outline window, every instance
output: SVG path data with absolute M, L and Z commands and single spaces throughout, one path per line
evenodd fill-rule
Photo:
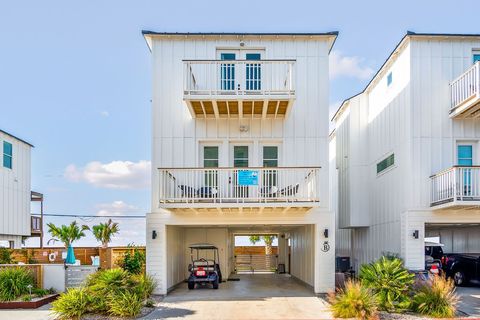
M 278 147 L 276 146 L 264 146 L 263 149 L 263 166 L 266 167 L 278 167 Z
M 480 61 L 480 52 L 476 53 L 474 53 L 473 56 L 473 63 L 475 63 L 479 61 Z
M 246 64 L 246 90 L 261 90 L 261 64 L 257 63 L 250 63 Z M 261 60 L 261 54 L 259 53 L 246 53 L 246 57 L 245 55 L 246 60 Z
M 377 174 L 379 174 L 384 171 L 390 167 L 394 165 L 394 155 L 393 153 L 386 158 L 378 163 L 377 164 Z
M 248 167 L 248 146 L 234 146 L 234 167 Z
M 12 169 L 12 163 L 13 151 L 12 144 L 8 142 L 4 141 L 3 144 L 3 166 L 6 168 Z
M 387 76 L 387 86 L 390 86 L 392 84 L 393 78 L 392 72 L 390 72 Z
M 472 166 L 473 164 L 473 149 L 472 145 L 458 145 L 457 147 L 457 151 L 458 165 L 463 166 Z
M 203 166 L 206 168 L 214 168 L 218 167 L 219 162 L 218 159 L 218 146 L 206 146 L 204 147 Z

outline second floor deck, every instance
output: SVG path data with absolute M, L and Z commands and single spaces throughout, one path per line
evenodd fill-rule
M 478 118 L 480 115 L 480 61 L 478 61 L 450 84 L 451 93 L 451 105 L 450 118 Z
M 295 99 L 295 60 L 184 60 L 184 99 L 193 117 L 208 118 L 285 118 Z
M 286 209 L 295 208 L 309 209 L 319 205 L 320 200 L 319 193 L 319 175 L 320 167 L 277 167 L 273 168 L 257 167 L 249 167 L 247 168 L 159 168 L 159 207 L 172 209 L 193 208 L 282 208 Z

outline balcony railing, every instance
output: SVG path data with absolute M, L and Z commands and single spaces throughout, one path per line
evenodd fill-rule
M 205 95 L 210 96 L 214 95 L 221 96 L 282 96 L 289 97 L 295 95 L 294 78 L 294 74 L 295 60 L 188 60 L 184 60 L 185 74 L 184 92 L 185 96 Z
M 250 204 L 255 203 L 275 206 L 275 204 L 288 203 L 292 206 L 305 204 L 305 202 L 312 203 L 319 202 L 319 167 L 286 167 L 270 168 L 257 167 L 253 168 L 159 168 L 159 182 L 160 188 L 159 200 L 162 205 L 182 203 L 187 204 L 203 204 L 207 203 L 222 204 Z
M 466 71 L 451 83 L 451 106 L 450 117 L 456 117 L 460 116 L 464 117 L 475 116 L 478 110 L 480 99 L 480 61 L 478 61 Z
M 480 167 L 476 166 L 470 166 L 466 167 L 458 166 L 454 166 L 430 177 L 431 179 L 431 207 L 441 205 L 447 203 L 451 203 L 468 205 L 476 201 L 480 201 Z

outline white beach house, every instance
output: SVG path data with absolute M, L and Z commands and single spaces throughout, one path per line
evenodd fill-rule
M 278 259 L 275 263 L 284 265 L 287 272 L 319 293 L 334 289 L 334 269 L 335 233 L 334 214 L 329 209 L 328 107 L 329 103 L 329 54 L 338 33 L 168 33 L 144 31 L 144 36 L 152 55 L 153 93 L 152 98 L 152 207 L 147 216 L 147 269 L 158 281 L 157 293 L 164 294 L 188 277 L 189 244 L 207 242 L 216 245 L 220 253 L 220 264 L 224 278 L 235 272 L 234 239 L 235 235 L 274 234 L 278 236 Z
M 32 217 L 30 211 L 30 202 L 34 196 L 31 192 L 31 149 L 33 145 L 0 129 L 0 149 L 1 153 L 0 164 L 0 245 L 4 247 L 16 248 L 20 248 L 24 237 L 29 237 L 33 235 L 40 235 L 41 231 L 41 221 L 39 217 Z
M 334 117 L 336 129 L 332 136 L 332 143 L 336 145 L 336 169 L 333 173 L 338 201 L 337 255 L 352 257 L 355 267 L 378 257 L 384 252 L 398 253 L 405 259 L 406 267 L 419 271 L 424 268 L 424 242 L 426 238 L 443 243 L 445 252 L 480 252 L 480 171 L 478 167 L 480 158 L 480 35 L 462 34 L 423 34 L 408 32 L 399 43 L 362 93 L 344 101 Z

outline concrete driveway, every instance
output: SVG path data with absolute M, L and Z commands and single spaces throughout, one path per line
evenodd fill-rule
M 287 275 L 267 274 L 259 275 L 234 275 L 240 281 L 230 281 L 222 283 L 217 291 L 210 287 L 198 288 L 194 290 L 188 290 L 186 284 L 181 285 L 173 291 L 160 303 L 158 309 L 143 319 L 278 319 L 332 319 L 331 315 L 328 309 L 328 304 L 322 299 L 315 296 L 312 290 Z
M 472 285 L 467 287 L 456 287 L 456 291 L 460 298 L 458 309 L 464 313 L 472 317 L 480 317 L 480 285 Z

